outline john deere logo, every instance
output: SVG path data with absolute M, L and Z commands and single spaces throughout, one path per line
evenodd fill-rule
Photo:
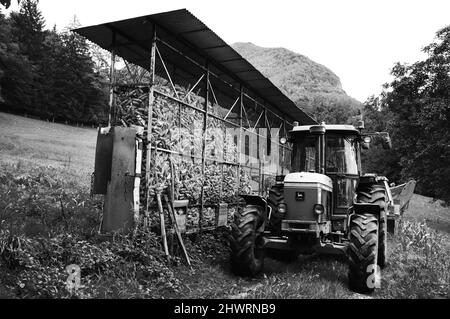
M 305 196 L 304 192 L 296 192 L 296 200 L 299 201 L 304 201 Z

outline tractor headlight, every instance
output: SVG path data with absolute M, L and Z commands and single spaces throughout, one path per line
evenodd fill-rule
M 318 215 L 322 215 L 324 212 L 324 206 L 320 204 L 316 204 L 315 206 L 314 204 L 314 214 Z
M 282 214 L 286 213 L 287 209 L 287 205 L 284 203 L 280 203 L 277 208 L 279 213 L 284 213 Z

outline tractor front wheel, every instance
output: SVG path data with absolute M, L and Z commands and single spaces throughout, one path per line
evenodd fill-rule
M 246 276 L 255 276 L 262 270 L 264 261 L 264 256 L 262 232 L 263 232 L 264 228 L 265 215 L 264 208 L 256 205 L 247 205 L 242 212 L 235 212 L 234 220 L 231 226 L 231 233 L 230 240 L 231 254 L 230 258 L 232 271 L 237 275 Z
M 378 255 L 378 233 L 379 229 L 377 215 L 368 214 L 356 214 L 351 216 L 350 227 L 350 242 L 348 247 L 349 263 L 349 272 L 348 276 L 350 289 L 356 292 L 363 293 L 368 293 L 372 292 L 379 282 L 379 276 L 377 263 Z
M 382 269 L 386 266 L 388 262 L 387 247 L 387 234 L 388 230 L 387 209 L 388 206 L 387 201 L 387 194 L 384 185 L 376 184 L 371 184 L 369 185 L 361 185 L 358 191 L 357 198 L 357 202 L 360 203 L 377 204 L 380 208 L 379 228 L 378 255 L 378 264 Z

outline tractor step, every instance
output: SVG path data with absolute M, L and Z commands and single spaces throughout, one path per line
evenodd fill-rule
M 290 248 L 288 243 L 288 239 L 287 238 L 279 237 L 264 237 L 264 245 L 263 243 L 264 248 L 271 249 L 283 250 L 287 250 Z
M 315 247 L 315 251 L 318 253 L 323 254 L 340 255 L 344 255 L 346 254 L 347 244 L 345 243 L 321 243 Z
M 314 246 L 314 251 L 318 253 L 324 254 L 341 255 L 346 253 L 346 249 L 347 245 L 346 243 L 337 243 L 331 242 L 323 243 L 321 242 Z M 290 245 L 289 245 L 287 237 L 264 237 L 264 243 L 263 245 L 265 249 L 287 250 L 291 249 Z

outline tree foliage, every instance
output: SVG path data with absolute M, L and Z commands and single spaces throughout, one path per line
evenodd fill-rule
M 391 156 L 383 156 L 374 160 L 380 166 L 385 168 L 392 167 L 398 168 L 396 179 L 403 180 L 414 178 L 419 182 L 416 189 L 424 195 L 436 197 L 450 202 L 450 184 L 448 180 L 450 173 L 450 31 L 450 25 L 436 32 L 435 40 L 422 50 L 428 55 L 426 59 L 410 65 L 398 63 L 393 67 L 391 73 L 394 77 L 393 81 L 386 85 L 384 92 L 378 97 L 370 99 L 366 102 L 365 109 L 369 111 L 370 122 L 377 128 L 386 128 L 391 134 L 394 146 Z M 379 125 L 384 122 L 385 127 Z
M 107 92 L 102 85 L 104 78 L 95 69 L 89 46 L 86 40 L 72 32 L 67 28 L 61 32 L 57 32 L 56 27 L 51 30 L 45 30 L 45 21 L 36 1 L 30 0 L 23 0 L 19 12 L 11 12 L 9 19 L 0 13 L 0 109 L 20 113 L 25 113 L 45 119 L 75 123 L 97 124 L 106 121 L 107 99 Z M 74 23 L 68 27 L 77 27 Z

